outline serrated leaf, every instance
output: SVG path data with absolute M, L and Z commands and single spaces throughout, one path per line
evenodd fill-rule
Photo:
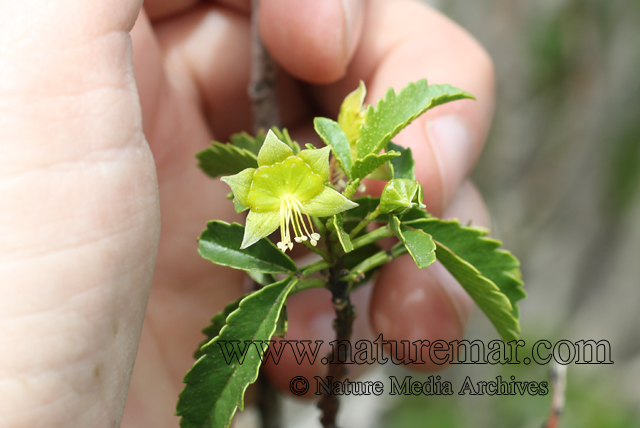
M 230 140 L 231 144 L 239 148 L 248 150 L 252 153 L 257 157 L 266 137 L 266 132 L 258 132 L 256 136 L 254 137 L 249 134 L 245 132 L 242 132 L 231 135 Z
M 185 375 L 184 381 L 186 385 L 180 394 L 176 414 L 182 417 L 179 424 L 183 428 L 228 428 L 237 409 L 242 409 L 244 394 L 247 386 L 256 381 L 261 363 L 262 347 L 251 347 L 242 364 L 233 358 L 228 364 L 218 342 L 236 340 L 265 341 L 270 339 L 275 331 L 277 322 L 288 294 L 297 281 L 293 276 L 268 286 L 242 299 L 238 308 L 228 316 L 226 325 L 220 330 L 220 335 L 202 348 L 204 354 Z
M 387 145 L 387 150 L 393 150 L 402 154 L 398 157 L 394 158 L 390 161 L 393 173 L 393 178 L 398 178 L 415 180 L 415 163 L 413 158 L 411 148 L 405 148 L 390 141 Z
M 194 358 L 198 359 L 205 353 L 200 349 L 220 334 L 220 330 L 226 325 L 226 320 L 229 315 L 239 307 L 240 302 L 245 296 L 244 296 L 226 305 L 224 309 L 216 314 L 214 316 L 211 320 L 211 324 L 204 328 L 201 332 L 207 337 L 198 345 L 198 349 L 194 353 Z
M 198 166 L 208 175 L 213 178 L 224 175 L 236 174 L 247 168 L 257 168 L 257 159 L 256 155 L 248 150 L 237 147 L 231 144 L 223 144 L 215 141 L 207 148 L 195 155 L 199 161 Z
M 392 231 L 404 245 L 410 255 L 420 270 L 432 264 L 436 259 L 436 245 L 430 235 L 419 229 L 415 229 L 406 225 L 402 224 L 396 216 L 392 216 L 390 224 Z
M 343 170 L 348 178 L 350 178 L 350 172 L 352 164 L 351 151 L 347 136 L 337 123 L 329 119 L 320 117 L 316 117 L 314 120 L 314 128 L 325 144 L 331 147 L 334 155 L 338 161 L 342 170 Z
M 353 164 L 351 168 L 351 179 L 353 180 L 362 179 L 382 165 L 395 157 L 400 156 L 400 154 L 395 152 L 388 152 L 390 153 L 378 154 L 370 154 L 361 159 L 357 159 Z
M 436 252 L 437 258 L 443 265 L 463 287 L 489 319 L 505 342 L 517 339 L 519 334 L 519 323 L 512 313 L 512 306 L 507 298 L 493 282 L 482 276 L 478 270 L 445 246 L 438 242 Z
M 517 302 L 526 296 L 520 276 L 518 260 L 509 252 L 499 249 L 501 242 L 487 237 L 487 230 L 461 226 L 457 220 L 443 220 L 431 217 L 431 218 L 405 222 L 407 226 L 422 230 L 431 235 L 438 245 L 442 245 L 456 257 L 478 271 L 480 275 L 495 286 L 497 291 L 505 296 L 508 304 L 495 309 L 499 312 L 507 311 L 511 315 L 511 319 L 504 318 L 506 324 L 496 327 L 504 338 L 503 333 L 512 338 L 516 336 L 519 331 Z M 495 308 L 483 307 L 476 301 L 483 311 L 493 320 L 489 313 Z M 460 262 L 451 262 L 452 268 Z M 462 271 L 468 271 L 467 267 L 462 267 Z M 441 254 L 437 252 L 438 260 Z M 488 288 L 485 283 L 483 287 Z
M 207 223 L 207 229 L 200 235 L 198 252 L 202 257 L 219 265 L 250 271 L 275 274 L 280 273 L 288 274 L 295 273 L 297 268 L 294 262 L 285 254 L 276 247 L 272 242 L 265 238 L 261 239 L 253 245 L 242 250 L 240 248 L 244 233 L 244 227 L 236 223 L 230 224 L 220 221 L 212 221 Z
M 383 181 L 387 181 L 393 178 L 392 169 L 389 162 L 383 164 L 368 175 L 367 178 L 377 180 Z M 391 161 L 396 158 L 394 158 L 389 161 Z
M 349 252 L 353 251 L 353 245 L 350 239 L 349 235 L 344 229 L 343 218 L 342 214 L 338 214 L 333 217 L 333 225 L 336 231 L 339 240 L 345 253 L 349 253 Z
M 356 144 L 358 158 L 363 158 L 371 153 L 377 153 L 386 146 L 391 139 L 416 118 L 428 110 L 438 105 L 464 98 L 473 98 L 469 93 L 448 85 L 428 85 L 425 78 L 414 83 L 410 83 L 396 94 L 393 89 L 389 89 L 382 100 L 378 101 L 375 107 L 369 106 L 364 124 L 361 129 L 360 138 Z

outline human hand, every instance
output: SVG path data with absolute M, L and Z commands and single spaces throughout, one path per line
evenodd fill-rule
M 195 240 L 208 219 L 240 220 L 230 204 L 221 203 L 229 188 L 197 171 L 193 155 L 214 138 L 223 141 L 230 132 L 250 128 L 249 104 L 246 95 L 249 65 L 248 1 L 223 0 L 214 3 L 179 0 L 148 0 L 132 31 L 133 59 L 128 36 L 142 2 L 59 0 L 50 10 L 27 2 L 0 1 L 0 139 L 0 291 L 0 345 L 5 351 L 0 362 L 0 426 L 35 426 L 43 419 L 53 426 L 114 426 L 120 418 L 143 317 L 145 323 L 122 426 L 177 426 L 173 414 L 182 376 L 192 363 L 191 353 L 202 337 L 199 331 L 216 311 L 243 292 L 243 274 L 210 264 L 197 256 Z M 450 83 L 474 94 L 478 101 L 461 101 L 437 108 L 406 129 L 394 141 L 413 147 L 428 209 L 438 216 L 451 203 L 478 155 L 490 123 L 493 100 L 493 78 L 490 60 L 474 40 L 446 19 L 419 4 L 406 1 L 348 1 L 348 21 L 339 2 L 264 2 L 260 17 L 264 42 L 284 69 L 297 78 L 310 83 L 332 83 L 327 86 L 304 85 L 284 75 L 280 86 L 283 123 L 300 142 L 311 138 L 310 118 L 320 114 L 335 118 L 341 99 L 363 79 L 369 88 L 368 102 L 375 102 L 390 85 L 398 89 L 407 82 L 427 76 L 431 83 Z M 468 297 L 436 268 L 418 272 L 401 258 L 384 269 L 377 282 L 370 309 L 373 330 L 398 339 L 456 338 L 462 334 L 471 307 Z M 322 304 L 313 293 L 302 293 L 290 305 L 290 339 L 325 338 L 316 320 L 326 321 L 331 310 L 327 296 Z M 313 373 L 315 369 L 283 363 L 268 372 L 276 384 L 287 385 L 293 368 Z M 159 249 L 151 298 L 144 314 L 159 239 Z M 466 137 L 456 123 L 460 120 L 470 136 Z M 158 206 L 162 215 L 162 235 L 159 231 Z M 431 139 L 424 130 L 431 119 Z

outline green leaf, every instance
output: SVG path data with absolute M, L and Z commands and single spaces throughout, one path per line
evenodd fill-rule
M 463 287 L 493 324 L 504 341 L 506 342 L 517 339 L 520 331 L 518 321 L 512 313 L 512 306 L 507 298 L 498 288 L 494 283 L 486 278 L 473 266 L 457 255 L 445 246 L 438 242 L 436 252 L 438 261 L 444 266 Z
M 362 179 L 382 165 L 395 157 L 400 156 L 400 153 L 392 152 L 381 154 L 370 154 L 361 159 L 357 159 L 353 164 L 351 170 L 351 179 L 353 180 Z
M 441 104 L 460 99 L 473 97 L 466 92 L 449 85 L 428 85 L 425 78 L 414 83 L 410 83 L 396 94 L 393 89 L 389 89 L 383 99 L 379 100 L 375 107 L 369 106 L 365 122 L 361 129 L 360 138 L 356 144 L 358 158 L 363 158 L 371 153 L 377 153 L 386 146 L 389 141 L 411 122 L 429 109 Z
M 392 232 L 397 236 L 404 245 L 407 250 L 419 269 L 425 268 L 433 263 L 436 259 L 436 245 L 430 235 L 419 229 L 415 229 L 400 223 L 400 221 L 396 216 L 392 216 L 392 220 L 390 224 Z
M 348 178 L 350 178 L 350 172 L 352 164 L 351 151 L 347 136 L 337 123 L 329 119 L 320 117 L 316 117 L 314 120 L 314 126 L 316 131 L 325 143 L 327 145 L 331 147 L 334 155 L 338 161 L 342 170 L 344 171 Z
M 245 132 L 242 132 L 231 135 L 230 140 L 231 144 L 239 148 L 248 150 L 256 156 L 256 158 L 263 144 L 266 137 L 266 132 L 260 132 L 254 137 Z
M 390 141 L 387 145 L 387 150 L 393 150 L 402 154 L 399 157 L 393 158 L 390 162 L 393 172 L 393 178 L 398 178 L 415 180 L 415 163 L 413 158 L 411 148 L 405 148 Z
M 198 349 L 194 353 L 194 358 L 198 359 L 205 353 L 200 349 L 220 334 L 220 330 L 226 325 L 226 320 L 229 315 L 239 307 L 240 302 L 245 296 L 242 297 L 226 305 L 224 309 L 216 314 L 214 316 L 211 320 L 211 324 L 204 328 L 201 332 L 207 337 L 198 345 Z
M 516 338 L 519 332 L 517 302 L 526 296 L 520 279 L 519 262 L 509 251 L 499 249 L 502 242 L 486 237 L 488 230 L 461 226 L 457 220 L 443 220 L 431 217 L 429 218 L 406 222 L 407 226 L 422 230 L 431 235 L 438 246 L 437 257 L 462 285 L 494 324 L 505 340 Z M 481 292 L 489 292 L 489 297 L 482 297 Z M 449 265 L 441 260 L 441 254 L 445 257 Z M 493 295 L 497 293 L 505 298 L 503 299 Z
M 214 178 L 221 175 L 236 174 L 247 168 L 257 168 L 257 156 L 248 150 L 237 147 L 231 144 L 223 144 L 215 141 L 207 148 L 195 155 L 199 161 L 198 166 L 208 175 Z
M 414 207 L 421 208 L 425 208 L 423 201 L 423 190 L 421 185 L 414 180 L 406 179 L 391 179 L 385 186 L 381 195 L 380 212 L 385 213 L 396 212 L 394 213 L 402 214 Z
M 405 222 L 428 218 L 431 218 L 431 215 L 423 208 L 415 207 L 415 206 L 409 210 L 398 217 L 404 222 Z
M 346 254 L 347 253 L 352 252 L 354 248 L 348 233 L 344 229 L 343 218 L 342 214 L 338 214 L 333 217 L 333 224 L 335 228 L 338 238 Z
M 254 382 L 257 378 L 264 349 L 259 346 L 251 346 L 242 364 L 233 358 L 228 365 L 220 346 L 231 341 L 265 341 L 270 339 L 276 330 L 276 326 L 288 294 L 297 281 L 293 276 L 276 283 L 268 286 L 242 299 L 238 308 L 228 316 L 226 326 L 221 329 L 219 335 L 201 349 L 205 353 L 194 365 L 184 378 L 185 387 L 180 394 L 176 414 L 182 417 L 180 423 L 181 428 L 220 428 L 229 426 L 233 416 L 238 408 L 242 410 L 244 394 L 248 385 Z
M 244 233 L 244 228 L 236 223 L 230 224 L 220 221 L 212 221 L 207 223 L 207 229 L 200 235 L 198 252 L 202 257 L 219 265 L 250 271 L 275 274 L 280 273 L 290 274 L 298 271 L 295 263 L 266 238 L 260 240 L 250 247 L 240 251 Z

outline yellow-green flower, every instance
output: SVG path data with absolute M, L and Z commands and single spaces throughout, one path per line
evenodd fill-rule
M 249 247 L 260 239 L 269 235 L 280 226 L 281 232 L 281 240 L 277 245 L 283 252 L 293 247 L 290 232 L 290 225 L 293 230 L 294 236 L 293 240 L 298 243 L 309 240 L 312 245 L 316 245 L 321 236 L 314 231 L 310 216 L 323 217 L 331 216 L 355 207 L 358 205 L 326 185 L 330 175 L 329 160 L 330 146 L 321 149 L 303 150 L 295 155 L 289 146 L 279 140 L 273 132 L 269 131 L 257 158 L 258 168 L 248 168 L 235 175 L 222 177 L 222 181 L 229 185 L 238 204 L 250 209 L 247 220 L 241 249 Z

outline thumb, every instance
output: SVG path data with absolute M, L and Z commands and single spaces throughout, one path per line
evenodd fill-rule
M 295 77 L 313 83 L 329 83 L 337 80 L 345 75 L 349 61 L 353 55 L 362 31 L 365 4 L 364 0 L 295 0 L 270 0 L 260 2 L 259 17 L 259 25 L 264 44 L 278 63 L 287 71 Z
M 152 157 L 142 135 L 140 109 L 131 63 L 131 43 L 128 35 L 143 0 L 58 0 L 54 2 L 0 0 L 0 177 L 0 349 L 9 351 L 0 354 L 0 401 L 5 412 L 0 412 L 0 426 L 102 427 L 118 426 L 136 351 L 154 263 L 159 228 L 156 181 Z

